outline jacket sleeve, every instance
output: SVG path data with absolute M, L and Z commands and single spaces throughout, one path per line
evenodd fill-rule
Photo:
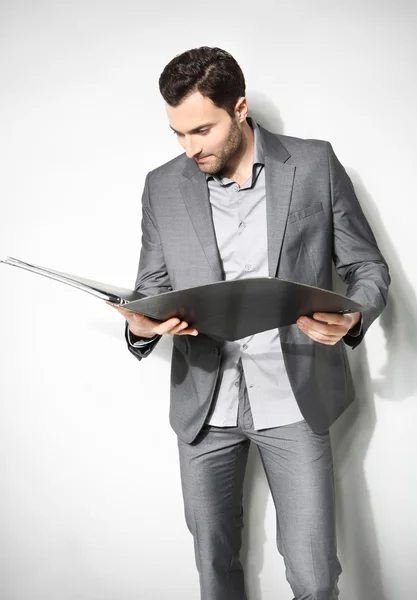
M 329 165 L 331 193 L 333 212 L 333 260 L 337 271 L 342 280 L 347 284 L 347 296 L 364 307 L 361 318 L 361 325 L 359 329 L 344 337 L 345 343 L 354 348 L 359 345 L 372 322 L 380 315 L 386 304 L 390 279 L 388 266 L 377 245 L 374 235 L 357 199 L 352 182 L 336 156 L 330 143 L 327 144 Z
M 158 294 L 172 290 L 166 266 L 160 239 L 155 220 L 150 203 L 150 192 L 149 185 L 150 173 L 146 177 L 142 200 L 142 221 L 141 225 L 142 233 L 142 242 L 138 270 L 135 285 L 135 290 L 149 296 Z M 143 339 L 144 343 L 138 344 L 132 343 L 132 339 L 126 322 L 125 327 L 125 338 L 130 352 L 139 360 L 148 356 L 153 350 L 162 336 L 158 335 L 154 338 L 147 340 Z M 136 340 L 140 339 L 135 337 Z

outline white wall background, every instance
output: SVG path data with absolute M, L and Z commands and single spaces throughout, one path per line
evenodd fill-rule
M 140 246 L 140 198 L 146 172 L 182 151 L 169 128 L 157 85 L 160 72 L 174 55 L 198 45 L 218 45 L 233 53 L 245 72 L 252 115 L 272 131 L 330 140 L 352 177 L 361 202 L 390 265 L 393 279 L 389 306 L 358 349 L 350 353 L 359 399 L 333 428 L 338 504 L 339 553 L 344 569 L 340 582 L 342 600 L 400 600 L 413 597 L 416 589 L 417 528 L 416 503 L 417 338 L 416 199 L 416 4 L 411 0 L 312 0 L 198 3 L 181 0 L 176 2 L 1 0 L 0 5 L 0 165 L 0 253 L 125 287 L 133 287 Z M 191 537 L 184 523 L 175 437 L 168 424 L 170 338 L 162 341 L 152 357 L 140 363 L 125 348 L 122 317 L 90 295 L 0 264 L 1 381 L 0 390 L 0 600 L 133 600 L 196 599 L 199 595 Z M 271 498 L 255 451 L 251 454 L 245 487 L 246 522 L 243 554 L 250 600 L 291 599 L 282 561 L 275 547 L 275 519 Z

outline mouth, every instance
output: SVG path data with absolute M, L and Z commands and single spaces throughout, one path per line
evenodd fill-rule
M 210 155 L 209 155 L 198 159 L 197 160 L 198 163 L 202 163 L 206 161 L 206 159 L 207 161 Z

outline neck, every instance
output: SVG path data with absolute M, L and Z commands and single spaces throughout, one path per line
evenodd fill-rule
M 241 146 L 236 154 L 231 159 L 223 171 L 224 176 L 235 181 L 241 186 L 250 176 L 252 168 L 254 151 L 254 134 L 252 129 L 245 119 L 242 128 L 242 141 Z

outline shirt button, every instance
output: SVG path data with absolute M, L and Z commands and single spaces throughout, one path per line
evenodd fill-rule
M 220 353 L 219 348 L 216 347 L 214 350 L 214 354 L 215 356 L 219 356 Z
M 249 388 L 253 388 L 254 386 L 254 384 L 249 384 Z
M 236 192 L 240 191 L 239 190 L 239 189 L 238 185 L 234 185 L 233 187 L 233 191 Z
M 246 264 L 245 266 L 245 270 L 248 271 L 252 270 L 252 265 L 250 264 Z
M 242 346 L 243 350 L 247 350 L 248 346 L 249 345 L 245 344 Z
M 239 387 L 239 381 L 235 381 L 234 384 L 236 387 Z
M 243 222 L 241 222 L 239 226 L 239 229 L 242 230 L 246 227 L 246 224 Z

